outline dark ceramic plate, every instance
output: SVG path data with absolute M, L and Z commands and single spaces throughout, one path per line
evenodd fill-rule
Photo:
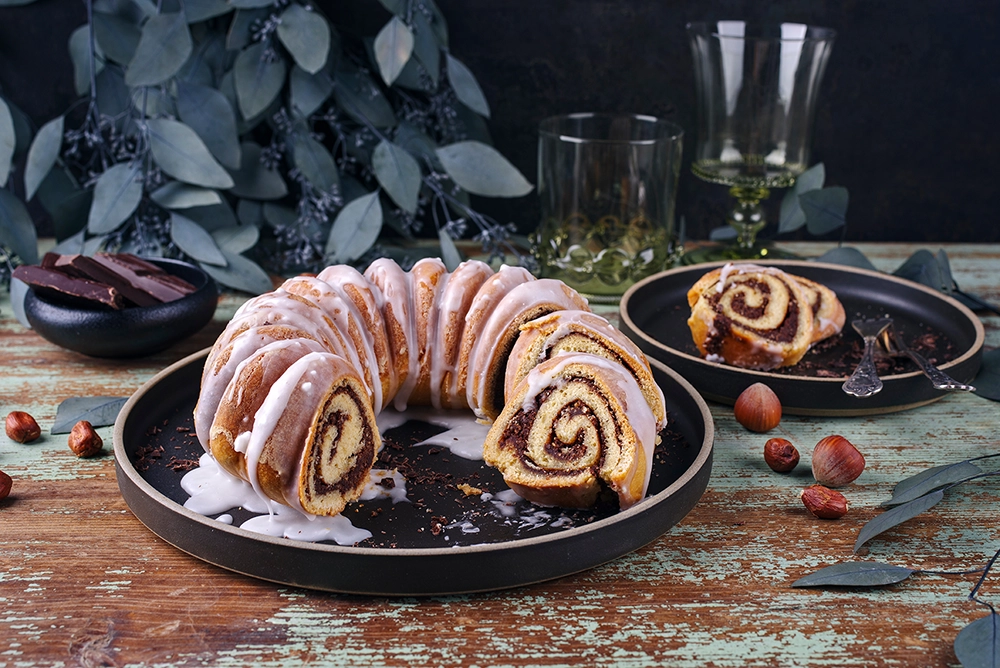
M 34 330 L 45 339 L 59 346 L 94 357 L 117 358 L 136 357 L 153 354 L 197 332 L 212 319 L 217 305 L 217 288 L 213 280 L 200 268 L 182 261 L 168 259 L 144 258 L 170 273 L 187 281 L 196 287 L 195 291 L 175 301 L 143 307 L 132 307 L 119 310 L 88 308 L 64 304 L 42 297 L 29 288 L 24 301 L 25 315 Z
M 777 393 L 785 413 L 824 416 L 854 416 L 887 413 L 917 407 L 940 399 L 948 393 L 934 389 L 928 379 L 908 360 L 879 360 L 886 367 L 880 374 L 884 384 L 882 392 L 863 399 L 846 394 L 841 387 L 862 352 L 861 340 L 850 327 L 851 319 L 892 315 L 896 329 L 908 340 L 926 342 L 925 356 L 938 358 L 940 368 L 959 381 L 970 382 L 980 367 L 985 332 L 976 315 L 952 298 L 917 283 L 876 272 L 837 265 L 792 260 L 759 262 L 823 283 L 835 291 L 845 307 L 847 322 L 843 333 L 810 351 L 799 365 L 779 371 L 755 371 L 704 361 L 695 347 L 686 321 L 690 314 L 686 295 L 691 286 L 704 274 L 723 263 L 703 264 L 671 270 L 648 278 L 633 286 L 620 301 L 621 326 L 647 355 L 657 359 L 687 378 L 706 399 L 731 404 L 748 385 L 763 381 Z M 824 371 L 832 376 L 820 377 Z
M 352 503 L 345 514 L 355 526 L 368 529 L 374 536 L 354 546 L 300 542 L 266 536 L 237 527 L 247 515 L 241 508 L 230 511 L 235 520 L 231 526 L 190 511 L 182 505 L 187 496 L 178 485 L 184 472 L 203 451 L 192 434 L 191 416 L 207 350 L 177 362 L 149 381 L 130 398 L 117 419 L 113 439 L 120 492 L 135 515 L 163 540 L 207 562 L 251 576 L 284 584 L 337 592 L 385 595 L 432 595 L 497 590 L 543 581 L 585 570 L 627 554 L 658 538 L 687 514 L 702 496 L 711 472 L 714 427 L 706 404 L 689 384 L 673 372 L 654 362 L 655 375 L 667 399 L 670 422 L 655 453 L 648 498 L 622 513 L 610 508 L 564 511 L 518 501 L 511 516 L 492 511 L 493 505 L 477 496 L 467 496 L 454 486 L 464 481 L 493 493 L 507 489 L 500 476 L 482 462 L 462 459 L 441 448 L 410 445 L 443 429 L 412 420 L 385 433 L 385 450 L 396 463 L 403 459 L 414 476 L 407 475 L 407 502 L 373 501 Z

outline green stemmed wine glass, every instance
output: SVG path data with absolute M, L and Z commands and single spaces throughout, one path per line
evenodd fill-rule
M 789 22 L 761 30 L 743 21 L 694 22 L 687 25 L 694 63 L 698 127 L 692 170 L 698 179 L 729 186 L 736 203 L 726 220 L 737 231 L 734 244 L 703 247 L 683 255 L 684 264 L 723 259 L 753 259 L 787 256 L 759 241 L 756 236 L 767 224 L 761 202 L 769 197 L 771 189 L 789 187 L 808 166 L 818 89 L 831 51 L 835 33 L 830 29 Z

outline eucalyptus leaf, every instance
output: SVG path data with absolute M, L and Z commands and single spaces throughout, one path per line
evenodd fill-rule
M 122 116 L 129 108 L 131 101 L 130 91 L 124 82 L 124 78 L 118 68 L 104 68 L 96 75 L 96 100 L 102 114 L 115 117 Z
M 377 35 L 373 45 L 376 62 L 383 80 L 387 85 L 391 86 L 400 74 L 413 53 L 414 45 L 414 37 L 410 29 L 399 17 L 394 15 L 382 28 Z
M 68 47 L 74 73 L 74 87 L 77 94 L 83 96 L 91 89 L 91 64 L 93 63 L 95 74 L 101 71 L 105 67 L 99 45 L 94 44 L 96 53 L 92 56 L 89 24 L 84 24 L 71 33 L 68 43 Z
M 0 97 L 0 188 L 6 185 L 12 166 L 16 143 L 16 135 L 13 118 L 9 107 L 4 100 Z
M 234 184 L 233 179 L 215 159 L 193 129 L 183 123 L 167 119 L 149 119 L 147 123 L 150 140 L 150 149 L 157 164 L 164 172 L 181 181 L 209 188 L 231 188 Z
M 69 433 L 78 421 L 85 420 L 95 427 L 100 427 L 113 425 L 121 409 L 127 401 L 127 397 L 121 397 L 99 396 L 101 397 L 71 397 L 66 399 L 59 404 L 53 424 L 50 430 L 51 435 Z
M 38 260 L 37 233 L 33 222 L 24 203 L 8 189 L 0 188 L 0 242 L 6 246 L 26 264 L 36 264 Z
M 287 228 L 294 228 L 299 219 L 295 209 L 270 202 L 266 202 L 262 208 L 262 215 L 265 221 L 274 229 L 279 230 Z
M 325 254 L 335 263 L 352 261 L 364 254 L 375 242 L 382 228 L 383 218 L 381 205 L 377 191 L 350 201 L 338 214 L 332 226 L 326 243 Z
M 95 10 L 93 14 L 93 22 L 95 39 L 105 55 L 112 60 L 122 65 L 126 65 L 132 60 L 140 40 L 141 31 L 137 25 L 121 15 L 102 12 Z
M 273 283 L 269 275 L 257 264 L 251 260 L 241 255 L 222 250 L 221 251 L 227 262 L 225 268 L 209 264 L 200 264 L 201 268 L 205 270 L 216 282 L 227 287 L 255 295 L 273 290 Z
M 894 584 L 904 580 L 917 571 L 902 567 L 871 561 L 846 562 L 827 567 L 803 577 L 792 583 L 791 587 L 809 587 L 832 586 L 859 587 L 874 587 Z
M 206 206 L 194 207 L 183 210 L 183 215 L 196 223 L 210 233 L 221 228 L 238 224 L 236 216 L 227 199 L 223 198 L 220 204 Z
M 943 497 L 943 492 L 939 490 L 925 495 L 907 503 L 895 507 L 868 521 L 861 530 L 854 546 L 854 552 L 858 551 L 866 542 L 886 531 L 924 512 L 938 503 Z
M 996 401 L 1000 401 L 1000 348 L 983 352 L 981 366 L 973 382 L 976 388 L 974 393 L 979 396 Z
M 878 270 L 863 253 L 852 247 L 836 247 L 826 252 L 817 258 L 816 261 L 847 266 L 875 271 Z
M 230 24 L 226 40 L 226 49 L 230 51 L 238 51 L 251 44 L 251 28 L 255 23 L 265 20 L 270 13 L 266 7 L 256 8 L 237 9 Z M 269 1 L 268 6 L 274 4 Z
M 356 121 L 364 125 L 369 123 L 377 128 L 393 127 L 397 120 L 393 108 L 383 94 L 379 87 L 365 74 L 355 69 L 349 69 L 345 67 L 336 72 L 333 95 L 336 101 L 346 114 Z
M 28 329 L 32 329 L 31 325 L 26 316 L 24 308 L 24 302 L 29 289 L 28 285 L 22 281 L 13 277 L 10 279 L 9 296 L 12 310 L 17 321 L 23 326 Z
M 459 60 L 448 54 L 446 60 L 447 72 L 450 83 L 460 101 L 477 113 L 487 118 L 491 117 L 489 105 L 482 90 L 471 71 Z
M 185 253 L 200 263 L 224 267 L 227 263 L 226 258 L 217 245 L 211 234 L 195 222 L 175 212 L 171 214 L 171 223 L 170 232 L 171 240 Z
M 227 0 L 232 6 L 240 9 L 259 8 L 270 7 L 274 5 L 274 0 Z
M 940 270 L 937 266 L 937 261 L 933 253 L 925 249 L 920 249 L 911 254 L 897 269 L 893 271 L 893 275 L 910 280 L 918 281 L 921 275 L 926 275 L 926 267 L 930 265 L 934 267 L 933 272 L 940 276 Z M 936 289 L 940 289 L 940 281 L 937 281 Z
M 1000 615 L 991 610 L 988 616 L 978 619 L 963 628 L 956 637 L 953 646 L 956 657 L 964 668 L 997 668 L 1000 664 Z
M 310 74 L 297 65 L 292 68 L 289 79 L 290 99 L 292 108 L 300 117 L 308 117 L 320 108 L 332 93 L 334 84 L 332 78 L 329 73 L 323 70 L 315 74 Z
M 238 254 L 251 249 L 257 244 L 260 234 L 259 229 L 253 225 L 240 225 L 236 226 L 230 226 L 216 230 L 211 235 L 220 249 L 234 254 Z
M 710 241 L 728 241 L 736 239 L 738 235 L 737 230 L 731 226 L 727 225 L 714 228 L 710 230 L 709 237 Z
M 805 214 L 807 230 L 814 235 L 822 235 L 846 225 L 846 214 L 849 202 L 849 195 L 846 188 L 836 186 L 805 192 L 799 195 L 799 202 L 802 209 Z
M 198 187 L 176 181 L 172 181 L 158 189 L 151 194 L 151 199 L 161 206 L 167 209 L 188 209 L 194 207 L 209 206 L 221 203 L 222 199 L 217 191 Z
M 412 214 L 416 212 L 422 177 L 420 167 L 416 159 L 404 149 L 386 140 L 382 140 L 373 151 L 372 160 L 372 168 L 378 181 L 392 200 L 402 209 Z
M 414 38 L 413 53 L 425 68 L 436 88 L 439 82 L 440 72 L 441 44 L 429 18 L 421 11 L 413 12 L 412 23 Z
M 186 18 L 189 23 L 194 23 L 204 21 L 214 17 L 223 15 L 233 11 L 234 6 L 225 0 L 184 0 L 184 11 Z
M 802 227 L 806 222 L 805 214 L 799 203 L 799 196 L 803 193 L 821 188 L 825 180 L 825 167 L 823 163 L 818 163 L 797 177 L 792 187 L 786 193 L 781 202 L 778 233 L 794 231 Z
M 56 239 L 61 241 L 85 229 L 88 221 L 93 195 L 93 189 L 79 187 L 63 167 L 53 168 L 39 186 L 36 197 L 51 218 Z
M 266 45 L 262 42 L 257 42 L 244 49 L 237 57 L 233 67 L 234 82 L 239 109 L 244 119 L 251 119 L 267 109 L 277 97 L 285 83 L 286 67 L 283 59 L 279 58 L 272 60 L 266 53 Z
M 238 202 L 236 211 L 238 220 L 241 227 L 259 227 L 264 223 L 263 214 L 263 208 L 260 202 L 241 198 Z
M 49 173 L 57 161 L 62 144 L 64 125 L 64 116 L 61 115 L 43 125 L 36 135 L 28 152 L 25 168 L 25 183 L 26 199 L 30 201 L 34 196 L 42 182 Z
M 251 142 L 242 142 L 241 147 L 241 168 L 231 173 L 235 184 L 230 192 L 239 197 L 260 200 L 271 200 L 280 199 L 288 194 L 287 185 L 278 171 L 269 169 L 261 161 L 262 148 L 258 144 Z
M 446 172 L 459 186 L 472 194 L 490 197 L 520 197 L 532 191 L 533 187 L 517 169 L 501 154 L 491 146 L 475 141 L 463 141 L 441 147 L 436 152 Z
M 886 506 L 893 506 L 908 502 L 935 490 L 967 479 L 983 473 L 981 469 L 967 460 L 953 464 L 931 468 L 902 481 L 895 486 L 892 497 L 881 505 Z
M 176 103 L 180 119 L 195 131 L 215 158 L 225 167 L 236 169 L 240 167 L 241 155 L 236 115 L 227 98 L 219 91 L 211 87 L 184 82 L 178 82 Z
M 325 147 L 305 132 L 299 132 L 294 135 L 291 142 L 292 152 L 295 165 L 315 188 L 323 192 L 333 192 L 339 189 L 339 174 L 333 158 Z
M 281 15 L 281 21 L 277 28 L 277 34 L 282 43 L 292 56 L 296 64 L 308 73 L 315 74 L 322 69 L 328 58 L 331 40 L 329 27 L 325 18 L 313 9 L 308 9 L 302 5 L 293 3 Z
M 125 83 L 130 86 L 151 86 L 165 82 L 178 72 L 191 54 L 193 47 L 191 34 L 183 13 L 165 13 L 150 17 L 142 27 L 141 36 L 132 59 L 128 64 L 125 74 Z
M 439 170 L 444 170 L 435 151 L 440 147 L 431 137 L 414 125 L 406 121 L 401 121 L 397 127 L 394 143 L 402 148 L 415 157 L 426 161 Z
M 87 230 L 96 235 L 108 233 L 115 230 L 135 212 L 142 198 L 143 192 L 143 184 L 137 177 L 140 171 L 140 164 L 119 163 L 106 170 L 98 179 L 94 187 L 94 195 L 88 219 Z
M 460 252 L 449 234 L 443 229 L 439 229 L 438 235 L 442 253 L 442 258 L 448 271 L 453 273 L 462 261 L 462 257 Z
M 25 155 L 29 149 L 32 139 L 33 131 L 32 122 L 24 112 L 15 104 L 9 100 L 5 100 L 12 117 L 14 127 L 15 139 L 15 145 L 14 156 L 15 160 Z

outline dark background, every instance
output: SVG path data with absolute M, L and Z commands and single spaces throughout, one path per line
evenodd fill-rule
M 919 0 L 890 2 L 873 0 L 795 0 L 776 2 L 721 0 L 437 0 L 449 24 L 450 50 L 475 73 L 491 106 L 490 128 L 495 146 L 535 183 L 537 122 L 552 114 L 585 111 L 617 111 L 659 115 L 688 129 L 677 216 L 684 217 L 689 238 L 706 238 L 710 229 L 721 225 L 729 202 L 724 187 L 702 183 L 689 173 L 695 113 L 691 58 L 684 27 L 687 21 L 733 19 L 767 22 L 796 21 L 833 27 L 838 35 L 821 89 L 812 160 L 826 163 L 827 185 L 843 185 L 850 191 L 847 240 L 956 241 L 1000 241 L 996 179 L 1000 139 L 1000 3 L 995 0 Z M 0 8 L 0 88 L 39 125 L 63 112 L 74 98 L 66 41 L 71 31 L 85 21 L 84 3 L 73 0 L 41 0 L 25 7 Z M 525 232 L 539 219 L 536 195 L 514 200 L 478 200 L 474 205 L 502 222 L 513 221 Z M 782 192 L 777 191 L 767 205 L 774 221 Z M 345 0 L 318 2 L 323 9 Z M 352 0 L 375 5 L 377 0 Z

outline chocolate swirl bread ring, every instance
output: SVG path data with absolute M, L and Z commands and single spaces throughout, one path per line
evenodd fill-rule
M 522 497 L 539 504 L 567 507 L 587 507 L 593 505 L 603 488 L 615 493 L 622 510 L 643 499 L 647 490 L 659 425 L 634 376 L 622 366 L 602 356 L 572 352 L 558 355 L 534 367 L 518 385 L 489 431 L 484 446 L 484 460 L 501 472 L 507 484 Z
M 705 358 L 745 368 L 765 370 L 796 364 L 814 341 L 814 315 L 808 296 L 795 278 L 776 268 L 745 264 L 728 264 L 704 275 L 688 292 L 688 301 L 692 310 L 688 323 L 695 344 Z

